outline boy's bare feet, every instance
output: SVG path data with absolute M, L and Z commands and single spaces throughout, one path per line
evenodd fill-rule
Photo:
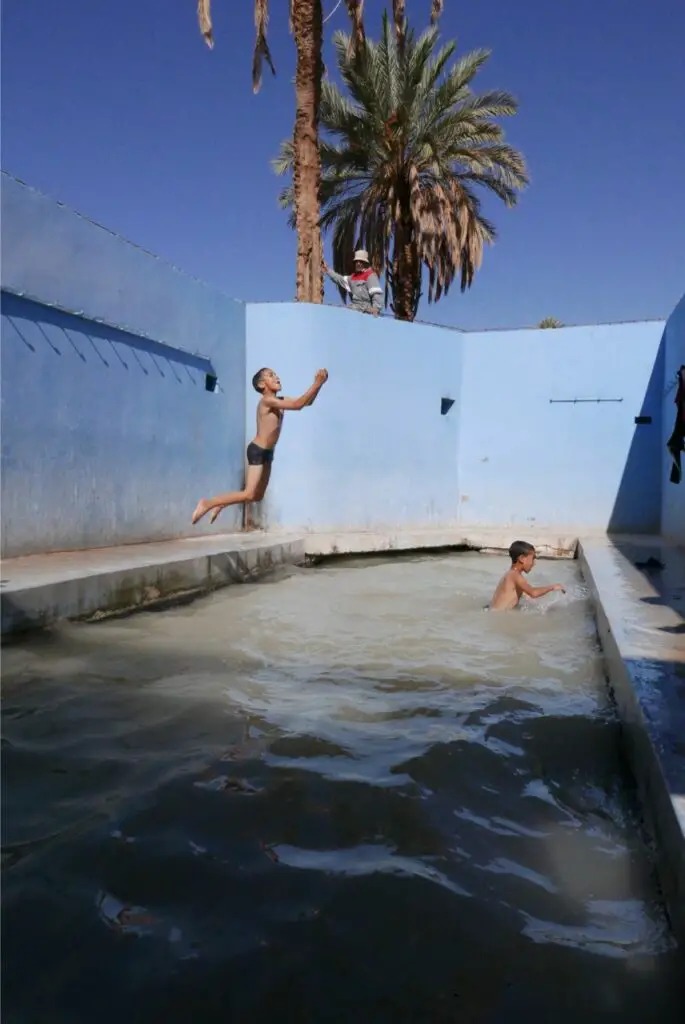
M 205 499 L 201 499 L 198 503 L 192 517 L 191 521 L 194 526 L 209 510 L 207 501 Z
M 210 525 L 214 523 L 220 514 L 222 510 L 222 506 L 220 506 L 212 510 L 209 521 Z

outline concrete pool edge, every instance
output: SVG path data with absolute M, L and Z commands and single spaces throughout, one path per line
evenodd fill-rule
M 227 585 L 256 579 L 280 565 L 305 563 L 305 547 L 302 537 L 269 538 L 264 535 L 237 534 L 213 536 L 104 549 L 30 556 L 3 561 L 2 566 L 2 638 L 47 626 L 61 619 L 77 619 L 149 608 L 203 594 Z
M 115 547 L 32 555 L 2 561 L 2 637 L 40 627 L 64 618 L 83 618 L 98 613 L 112 613 L 161 606 L 175 598 L 198 596 L 224 585 L 255 577 L 280 563 L 309 564 L 342 557 L 465 550 L 504 553 L 520 532 L 535 545 L 542 558 L 575 558 L 578 545 L 578 531 L 571 528 L 462 526 L 337 531 L 256 531 L 248 533 L 202 534 L 175 540 Z
M 303 564 L 331 557 L 423 551 L 458 550 L 506 551 L 516 532 L 514 528 L 435 527 L 412 530 L 378 530 L 329 532 L 255 531 L 250 533 L 206 534 L 170 541 L 24 556 L 2 561 L 2 637 L 49 625 L 59 619 L 84 618 L 99 613 L 115 613 L 159 606 L 176 598 L 198 596 L 224 585 L 253 578 L 280 564 Z M 535 530 L 526 532 L 543 557 L 575 557 L 578 535 L 556 531 Z
M 506 552 L 513 541 L 521 534 L 535 546 L 542 557 L 574 558 L 577 550 L 578 531 L 560 529 L 556 530 L 513 527 L 450 526 L 409 529 L 328 530 L 306 533 L 304 539 L 307 558 L 313 559 L 420 551 L 465 550 L 488 552 Z
M 681 737 L 685 734 L 685 702 L 682 693 L 685 676 L 685 647 L 680 610 L 673 607 L 682 599 L 678 594 L 671 600 L 656 592 L 647 575 L 638 571 L 630 551 L 654 551 L 662 564 L 675 566 L 675 575 L 685 583 L 685 552 L 656 538 L 620 549 L 611 539 L 580 538 L 578 553 L 582 571 L 591 593 L 609 683 L 613 692 L 622 726 L 624 753 L 636 783 L 647 830 L 655 846 L 656 868 L 674 934 L 685 949 L 685 759 Z

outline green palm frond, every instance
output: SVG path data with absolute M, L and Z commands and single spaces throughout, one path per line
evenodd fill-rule
M 274 172 L 279 176 L 281 176 L 292 171 L 294 164 L 294 151 L 292 139 L 282 141 L 278 155 L 271 160 L 271 165 Z

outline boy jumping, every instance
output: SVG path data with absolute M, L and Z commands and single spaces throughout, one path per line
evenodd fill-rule
M 241 504 L 262 500 L 269 482 L 275 447 L 279 439 L 282 427 L 284 411 L 298 411 L 313 403 L 321 388 L 328 378 L 328 370 L 322 369 L 317 371 L 313 385 L 299 398 L 278 397 L 281 386 L 278 376 L 272 369 L 262 368 L 253 376 L 252 385 L 261 396 L 257 408 L 257 434 L 247 448 L 247 461 L 248 465 L 244 490 L 230 492 L 207 499 L 200 500 L 192 516 L 192 523 L 196 524 L 206 513 L 212 510 L 210 522 L 214 522 L 224 507 L 235 504 Z
M 531 599 L 536 599 L 554 591 L 566 592 L 561 584 L 557 584 L 541 587 L 533 587 L 525 580 L 524 575 L 529 573 L 535 564 L 536 558 L 535 548 L 529 543 L 522 541 L 516 541 L 508 548 L 512 566 L 502 578 L 497 586 L 490 605 L 490 610 L 509 610 L 515 608 L 519 603 L 522 593 Z

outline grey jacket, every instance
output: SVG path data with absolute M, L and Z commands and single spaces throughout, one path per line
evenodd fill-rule
M 327 273 L 330 279 L 349 294 L 352 308 L 365 313 L 381 312 L 383 308 L 383 294 L 377 274 L 370 269 L 360 274 L 344 275 L 339 274 L 332 270 L 328 269 Z

